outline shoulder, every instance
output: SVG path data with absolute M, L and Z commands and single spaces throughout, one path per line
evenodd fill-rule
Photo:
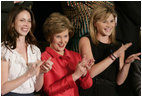
M 30 44 L 31 49 L 35 52 L 41 53 L 40 49 L 36 46 L 36 45 Z
M 74 51 L 68 50 L 68 51 L 70 54 L 80 56 L 80 54 L 79 53 Z
M 79 41 L 79 49 L 81 49 L 85 48 L 86 50 L 86 47 L 90 47 L 91 46 L 90 43 L 91 45 L 90 40 L 88 37 L 82 37 Z
M 41 60 L 46 60 L 50 57 L 52 56 L 45 50 L 45 51 L 41 53 Z
M 90 41 L 88 37 L 83 37 L 79 40 L 79 44 L 81 44 L 79 45 L 86 44 L 90 43 Z
M 11 49 L 10 48 L 8 49 L 3 42 L 2 44 L 1 42 L 1 53 L 11 52 L 10 51 Z
M 30 44 L 31 47 L 35 50 L 40 50 L 36 45 Z
M 13 56 L 11 55 L 13 54 L 11 49 L 9 47 L 9 49 L 3 44 L 5 43 L 1 43 L 1 59 L 8 61 L 10 59 L 8 58 L 12 58 L 9 56 Z M 10 52 L 10 50 L 11 50 L 11 51 Z
M 85 36 L 83 37 L 81 37 L 80 41 L 89 41 L 89 38 Z
M 67 50 L 66 48 L 66 54 L 67 52 L 69 56 L 76 57 L 80 57 L 80 54 L 77 52 L 71 50 Z

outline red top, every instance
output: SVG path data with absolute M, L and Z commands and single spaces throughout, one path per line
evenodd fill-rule
M 46 60 L 50 57 L 51 57 L 51 61 L 54 63 L 51 70 L 48 72 L 44 74 L 44 82 L 43 89 L 44 95 L 55 96 L 79 96 L 78 87 L 77 85 L 79 85 L 84 89 L 90 88 L 91 87 L 93 83 L 92 79 L 89 74 L 89 71 L 85 77 L 81 78 L 75 82 L 73 80 L 72 75 L 74 72 L 79 61 L 81 61 L 81 57 L 80 54 L 72 51 L 70 51 L 66 49 L 65 50 L 64 56 L 61 55 L 54 51 L 52 48 L 48 47 L 47 47 L 45 51 L 43 52 L 41 56 L 41 60 Z

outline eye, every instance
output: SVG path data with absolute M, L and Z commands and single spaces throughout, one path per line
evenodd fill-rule
M 60 38 L 59 34 L 58 36 L 57 34 L 56 38 Z
M 28 22 L 31 22 L 31 20 L 28 20 Z
M 109 21 L 112 23 L 115 21 L 113 20 Z
M 67 35 L 63 36 L 66 38 L 69 36 Z
M 102 22 L 104 23 L 108 22 L 106 21 L 106 20 Z
M 23 20 L 25 19 L 20 19 L 21 22 L 25 21 Z

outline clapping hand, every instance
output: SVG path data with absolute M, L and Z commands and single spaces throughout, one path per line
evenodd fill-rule
M 51 56 L 47 61 L 43 61 L 43 62 L 40 66 L 40 73 L 45 73 L 51 70 L 52 68 L 53 62 L 51 60 Z
M 128 57 L 125 61 L 125 64 L 130 64 L 135 60 L 137 60 L 135 59 L 139 60 L 141 59 L 137 56 L 141 55 L 141 53 L 135 53 L 137 54 L 133 54 Z

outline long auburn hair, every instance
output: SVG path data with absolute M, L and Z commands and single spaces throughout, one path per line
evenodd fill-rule
M 97 21 L 101 19 L 104 19 L 105 20 L 112 14 L 116 20 L 117 15 L 114 9 L 115 8 L 112 8 L 108 6 L 104 5 L 101 5 L 97 7 L 98 8 L 93 9 L 90 21 L 90 35 L 92 40 L 94 44 L 98 44 L 97 35 L 97 28 L 94 26 Z M 116 42 L 117 44 L 115 37 L 115 32 L 116 34 L 115 29 L 116 28 L 114 28 L 111 35 L 110 34 L 110 38 L 111 42 L 115 44 Z
M 31 16 L 31 29 L 25 38 L 25 42 L 29 44 L 33 44 L 36 45 L 37 43 L 36 39 L 33 34 L 35 27 L 35 20 L 32 10 L 27 7 L 22 5 L 18 5 L 16 6 L 12 9 L 8 15 L 8 18 L 6 28 L 4 34 L 5 32 L 4 39 L 4 45 L 9 49 L 15 49 L 16 47 L 16 40 L 19 36 L 19 33 L 16 31 L 14 26 L 13 25 L 14 21 L 15 22 L 17 15 L 21 12 L 25 10 L 29 12 Z

